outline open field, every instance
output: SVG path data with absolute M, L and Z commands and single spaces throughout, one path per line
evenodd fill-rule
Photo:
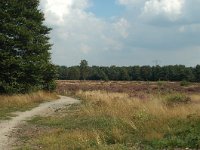
M 200 149 L 200 92 L 199 94 L 200 87 L 197 83 L 186 86 L 180 86 L 180 83 L 156 82 L 152 83 L 142 82 L 119 82 L 71 81 L 58 81 L 58 93 L 69 94 L 82 100 L 82 104 L 76 105 L 65 109 L 60 112 L 56 112 L 53 116 L 41 117 L 36 117 L 29 122 L 29 124 L 23 127 L 20 132 L 20 141 L 23 141 L 22 149 L 46 149 L 50 150 L 59 149 L 91 149 L 108 150 L 147 149 L 174 149 L 178 148 L 183 149 Z
M 181 86 L 181 82 L 171 82 L 161 81 L 155 82 L 151 82 L 135 81 L 137 82 L 131 81 L 107 81 L 109 82 L 103 81 L 64 81 L 60 80 L 62 81 L 57 81 L 58 85 L 57 92 L 60 93 L 73 92 L 81 90 L 84 91 L 88 91 L 101 90 L 110 92 L 114 92 L 127 93 L 132 97 L 138 96 L 141 92 L 143 94 L 142 95 L 150 93 L 151 94 L 155 93 L 156 94 L 160 92 L 161 93 L 183 92 L 186 93 L 200 93 L 200 84 L 198 83 L 189 83 L 185 86 Z
M 13 112 L 20 111 L 25 111 L 34 107 L 35 107 L 41 103 L 47 101 L 55 99 L 56 99 L 59 97 L 55 94 L 57 93 L 52 93 L 40 91 L 38 92 L 27 94 L 15 95 L 11 96 L 7 95 L 0 95 L 0 120 L 8 119 L 13 116 L 14 116 Z

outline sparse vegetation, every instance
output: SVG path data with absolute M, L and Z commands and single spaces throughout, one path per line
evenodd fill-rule
M 77 80 L 73 81 L 65 81 L 59 80 L 61 81 L 57 81 L 58 86 L 57 88 L 57 92 L 61 94 L 70 93 L 72 94 L 80 90 L 84 91 L 105 90 L 103 91 L 113 92 L 126 93 L 130 95 L 128 96 L 135 97 L 148 97 L 148 94 L 155 94 L 160 93 L 167 94 L 175 92 L 182 93 L 200 93 L 200 84 L 196 83 L 192 83 L 190 86 L 186 87 L 180 86 L 181 85 L 177 82 L 170 82 L 162 81 L 152 82 L 132 81 L 110 81 L 104 82 L 106 81 L 81 81 Z
M 199 134 L 200 130 L 200 95 L 194 92 L 186 94 L 180 93 L 178 95 L 176 91 L 153 93 L 147 93 L 140 91 L 140 95 L 145 95 L 140 97 L 135 95 L 131 95 L 129 91 L 113 92 L 109 90 L 96 90 L 92 89 L 88 90 L 75 90 L 69 93 L 84 101 L 79 105 L 75 105 L 53 116 L 45 117 L 37 117 L 30 121 L 25 133 L 21 135 L 21 139 L 26 139 L 23 144 L 25 148 L 46 149 L 50 150 L 57 149 L 103 149 L 107 150 L 122 149 L 149 149 L 173 149 L 178 148 L 183 149 L 187 148 L 194 149 L 198 149 L 200 145 L 200 138 Z M 170 105 L 166 105 L 166 99 L 171 103 L 176 104 L 174 108 Z M 84 84 L 99 84 L 95 82 L 84 82 Z M 36 131 L 30 137 L 30 132 L 35 129 Z M 185 104 L 190 96 L 190 103 Z M 120 81 L 118 87 L 120 89 Z M 152 86 L 151 82 L 148 86 Z M 41 129 L 37 132 L 37 128 Z M 108 83 L 103 83 L 107 86 Z M 133 83 L 139 85 L 139 83 Z
M 190 84 L 191 83 L 185 80 L 184 80 L 180 82 L 180 86 L 189 86 Z
M 45 101 L 50 101 L 48 100 L 56 99 L 58 98 L 56 94 L 54 93 L 52 93 L 40 91 L 39 92 L 27 94 L 20 94 L 11 96 L 7 95 L 0 95 L 0 120 L 5 119 L 9 119 L 9 118 L 14 115 L 11 113 L 18 111 L 24 111 L 28 109 L 30 109 Z
M 166 102 L 164 103 L 171 106 L 183 104 L 189 104 L 187 103 L 191 102 L 191 98 L 185 94 L 179 93 L 175 93 L 167 95 L 164 102 Z
M 187 31 L 181 35 L 192 35 L 199 27 L 198 21 L 195 23 L 195 18 L 189 19 L 193 13 L 179 9 L 186 6 L 181 3 L 168 5 L 155 1 L 162 8 L 154 14 L 140 25 L 137 19 L 133 22 L 124 16 L 119 17 L 111 15 L 108 21 L 105 13 L 100 17 L 93 11 L 88 11 L 89 3 L 85 0 L 83 6 L 71 1 L 55 3 L 47 0 L 40 5 L 40 0 L 1 0 L 0 5 L 0 121 L 9 119 L 18 111 L 26 111 L 45 101 L 57 99 L 57 94 L 51 93 L 57 88 L 57 93 L 72 96 L 81 99 L 82 103 L 67 107 L 66 99 L 77 102 L 69 98 L 63 99 L 57 103 L 49 103 L 53 106 L 43 104 L 42 108 L 36 108 L 37 113 L 25 113 L 5 123 L 1 123 L 0 138 L 0 149 L 8 149 L 10 133 L 19 125 L 21 121 L 39 113 L 44 110 L 44 116 L 38 116 L 29 121 L 28 125 L 23 126 L 16 137 L 21 137 L 16 145 L 21 149 L 68 150 L 132 150 L 139 149 L 143 150 L 166 149 L 200 149 L 200 65 L 189 67 L 181 65 L 158 66 L 159 61 L 155 59 L 155 66 L 89 66 L 87 60 L 81 60 L 80 66 L 55 66 L 51 61 L 51 50 L 50 35 L 51 28 L 47 27 L 48 22 L 57 28 L 51 36 L 54 37 L 51 41 L 60 41 L 55 48 L 62 48 L 62 44 L 69 45 L 66 49 L 72 48 L 70 52 L 74 51 L 74 57 L 79 52 L 88 58 L 99 64 L 95 57 L 100 53 L 99 41 L 106 44 L 102 46 L 102 52 L 108 53 L 109 59 L 113 49 L 117 50 L 113 58 L 118 58 L 122 53 L 122 59 L 116 63 L 120 65 L 130 62 L 131 55 L 127 56 L 127 51 L 133 53 L 130 47 L 147 50 L 150 45 L 149 57 L 145 62 L 139 61 L 134 62 L 144 64 L 154 57 L 158 57 L 162 52 L 154 55 L 152 48 L 159 49 L 162 44 L 169 43 L 168 49 L 179 49 L 184 47 L 173 46 L 187 40 L 179 34 L 176 41 L 171 40 L 159 43 L 159 36 L 163 38 L 165 34 L 153 36 L 153 41 L 144 42 L 144 45 L 136 42 L 141 29 L 144 34 L 149 34 L 145 39 L 149 40 L 155 29 L 157 34 L 160 29 L 167 33 L 168 29 L 150 24 L 161 17 L 162 24 L 175 23 L 174 29 L 178 30 L 179 15 L 181 20 L 188 22 L 186 28 L 191 29 L 191 34 Z M 199 47 L 197 34 L 189 42 L 182 45 L 195 49 Z M 117 43 L 128 31 L 132 31 L 132 23 L 138 30 L 131 40 L 132 32 L 125 38 L 127 42 Z M 93 24 L 91 31 L 100 30 L 88 35 L 90 27 L 85 28 L 86 22 Z M 78 21 L 69 21 L 75 16 L 84 23 L 77 26 Z M 178 11 L 178 21 L 172 19 L 174 10 Z M 69 26 L 69 30 L 63 34 L 61 29 L 65 29 L 65 24 Z M 59 52 L 54 61 L 65 56 L 61 56 L 64 52 Z M 70 20 L 65 20 L 66 13 L 72 15 Z M 77 41 L 78 34 L 72 33 L 76 30 L 81 33 Z M 119 2 L 120 6 L 130 9 L 122 3 L 125 2 Z M 90 42 L 90 37 L 100 37 Z M 55 79 L 72 81 L 57 81 L 58 87 L 56 85 Z M 73 48 L 70 43 L 79 43 Z M 45 8 L 46 16 L 40 9 Z M 193 64 L 196 60 L 192 62 L 183 62 L 187 64 Z M 183 51 L 176 51 L 176 56 Z M 45 23 L 45 17 L 49 17 L 48 21 Z M 179 24 L 181 31 L 184 25 Z M 103 63 L 117 62 L 112 60 Z M 91 50 L 90 54 L 83 53 Z M 140 52 L 134 56 L 141 56 Z M 65 64 L 59 60 L 58 64 Z M 149 29 L 142 30 L 143 26 Z M 51 113 L 46 112 L 47 107 Z M 84 32 L 80 29 L 83 25 Z M 171 30 L 168 35 L 173 35 Z M 1 148 L 2 143 L 6 148 Z M 140 58 L 145 59 L 148 55 Z M 136 5 L 134 9 L 139 10 Z M 150 12 L 154 9 L 150 7 Z M 122 48 L 127 49 L 122 52 Z M 93 50 L 96 46 L 97 50 Z

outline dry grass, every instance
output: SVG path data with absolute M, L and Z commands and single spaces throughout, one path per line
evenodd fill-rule
M 63 94 L 66 92 L 70 92 L 72 93 L 76 92 L 80 90 L 85 91 L 93 91 L 102 90 L 110 92 L 114 92 L 127 93 L 131 96 L 135 97 L 146 96 L 146 94 L 151 93 L 151 94 L 159 92 L 162 93 L 178 92 L 185 93 L 194 93 L 198 94 L 200 91 L 200 84 L 198 83 L 193 83 L 186 87 L 185 86 L 181 86 L 179 82 L 168 82 L 164 81 L 152 82 L 130 81 L 107 81 L 109 82 L 101 81 L 73 81 L 63 80 L 61 81 L 57 81 L 57 92 Z
M 192 103 L 184 105 L 176 105 L 176 107 L 170 107 L 166 106 L 163 100 L 165 99 L 166 95 L 162 96 L 158 96 L 152 95 L 148 100 L 144 100 L 132 97 L 125 93 L 110 93 L 103 91 L 90 91 L 82 92 L 84 91 L 80 91 L 76 93 L 76 97 L 77 96 L 83 99 L 87 102 L 87 107 L 84 107 L 84 112 L 88 115 L 94 115 L 94 116 L 98 115 L 105 114 L 109 115 L 113 117 L 118 117 L 125 118 L 129 119 L 133 117 L 134 113 L 138 111 L 142 111 L 151 115 L 162 118 L 173 118 L 177 117 L 186 118 L 188 115 L 193 114 L 200 114 L 200 95 L 191 95 L 192 101 Z
M 114 149 L 156 149 L 185 148 L 187 147 L 196 149 L 200 143 L 198 132 L 200 131 L 199 127 L 200 123 L 200 95 L 196 94 L 194 95 L 190 95 L 192 102 L 187 104 L 183 103 L 172 107 L 165 104 L 164 100 L 168 95 L 150 95 L 148 99 L 140 99 L 137 97 L 133 97 L 126 93 L 118 93 L 102 91 L 79 91 L 74 94 L 83 100 L 83 103 L 79 106 L 72 107 L 70 110 L 66 110 L 65 114 L 57 114 L 57 116 L 52 116 L 47 118 L 39 117 L 32 120 L 31 123 L 40 127 L 49 127 L 48 131 L 41 131 L 29 140 L 30 144 L 26 147 L 30 148 L 38 144 L 40 148 L 45 149 Z
M 150 150 L 159 149 L 174 149 L 178 148 L 183 149 L 187 148 L 198 149 L 200 145 L 200 94 L 197 92 L 184 92 L 181 90 L 168 91 L 163 92 L 159 90 L 151 93 L 148 89 L 143 92 L 142 89 L 146 89 L 146 83 L 133 83 L 133 85 L 126 84 L 125 82 L 116 83 L 106 82 L 98 82 L 97 85 L 93 82 L 83 82 L 74 81 L 66 84 L 72 84 L 67 88 L 71 89 L 68 91 L 66 88 L 65 93 L 69 93 L 82 100 L 82 104 L 80 105 L 73 106 L 53 116 L 45 117 L 36 117 L 29 123 L 35 128 L 39 128 L 31 138 L 27 135 L 21 137 L 28 140 L 24 143 L 28 143 L 26 148 L 29 149 L 36 147 L 35 149 L 67 149 L 71 150 L 75 149 L 106 150 L 125 149 L 129 150 L 138 149 L 146 149 Z M 175 105 L 166 105 L 166 99 L 170 97 L 174 97 L 177 93 L 180 98 L 187 96 L 192 100 L 188 103 L 175 103 Z M 153 83 L 153 85 L 149 85 L 147 86 L 158 87 L 157 83 Z M 78 84 L 84 90 L 79 90 Z M 48 130 L 43 130 L 40 128 L 48 128 Z M 28 131 L 32 132 L 32 128 L 29 128 Z M 103 90 L 105 86 L 108 87 Z
M 166 95 L 162 96 L 157 96 L 153 95 L 147 100 L 143 100 L 136 98 L 131 97 L 125 93 L 110 93 L 103 91 L 88 91 L 86 92 L 80 91 L 75 95 L 84 99 L 86 103 L 86 107 L 83 107 L 81 112 L 85 115 L 91 117 L 104 116 L 108 116 L 112 118 L 116 118 L 121 120 L 134 130 L 137 131 L 144 131 L 143 135 L 146 140 L 158 139 L 162 139 L 166 132 L 172 130 L 169 121 L 179 119 L 186 120 L 189 116 L 193 115 L 200 116 L 200 101 L 200 95 L 191 95 L 192 101 L 190 104 L 181 104 L 174 106 L 176 107 L 171 107 L 167 106 L 164 102 Z M 113 131 L 121 130 L 113 128 Z M 124 134 L 118 133 L 120 135 L 118 139 Z
M 52 93 L 41 91 L 39 91 L 39 92 L 27 94 L 11 95 L 13 96 L 4 95 L 0 95 L 0 120 L 3 119 L 8 119 L 10 118 L 8 117 L 13 115 L 10 113 L 17 111 L 23 111 L 31 108 L 38 105 L 40 103 L 51 100 L 56 99 L 58 98 L 56 94 L 57 93 Z
M 20 106 L 18 107 L 22 106 L 27 105 L 34 103 L 38 103 L 49 100 L 58 98 L 56 94 L 55 93 L 51 93 L 42 91 L 39 91 L 39 92 L 27 94 L 22 94 L 10 96 L 4 95 L 0 95 L 0 106 L 3 107 L 8 107 L 17 106 L 15 107 Z

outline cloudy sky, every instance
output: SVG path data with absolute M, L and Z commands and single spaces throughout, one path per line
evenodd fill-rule
M 40 8 L 45 12 L 46 24 L 53 29 L 51 33 L 51 43 L 53 43 L 52 52 L 52 61 L 56 64 L 69 66 L 79 64 L 80 60 L 87 59 L 90 65 L 145 65 L 153 65 L 156 59 L 160 65 L 181 64 L 189 66 L 194 66 L 200 63 L 200 0 L 41 0 Z

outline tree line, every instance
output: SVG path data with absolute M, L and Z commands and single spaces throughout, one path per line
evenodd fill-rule
M 130 81 L 134 80 L 143 81 L 155 81 L 159 80 L 174 81 L 181 81 L 183 80 L 196 82 L 200 82 L 200 65 L 193 67 L 186 67 L 182 65 L 166 66 L 136 66 L 122 67 L 112 66 L 108 67 L 96 66 L 88 66 L 88 62 L 86 60 L 82 60 L 79 66 L 65 67 L 67 66 L 54 66 L 51 62 L 51 54 L 50 56 L 51 45 L 49 42 L 49 34 L 52 29 L 44 25 L 44 14 L 38 8 L 39 4 L 39 0 L 2 0 L 0 3 L 0 94 L 5 93 L 9 94 L 18 93 L 25 93 L 40 90 L 53 90 L 56 85 L 54 81 L 58 75 L 58 79 L 65 80 L 115 80 Z M 57 70 L 58 74 L 56 74 Z
M 198 65 L 194 67 L 187 67 L 183 65 L 178 65 L 158 66 L 160 65 L 154 66 L 122 66 L 124 67 L 112 66 L 108 67 L 104 66 L 88 66 L 88 64 L 86 60 L 82 60 L 79 66 L 65 67 L 67 66 L 57 66 L 58 74 L 58 79 L 61 80 L 103 80 L 108 81 L 106 80 L 121 81 L 160 81 L 158 80 L 165 81 L 185 81 L 196 82 L 200 82 L 200 65 Z

